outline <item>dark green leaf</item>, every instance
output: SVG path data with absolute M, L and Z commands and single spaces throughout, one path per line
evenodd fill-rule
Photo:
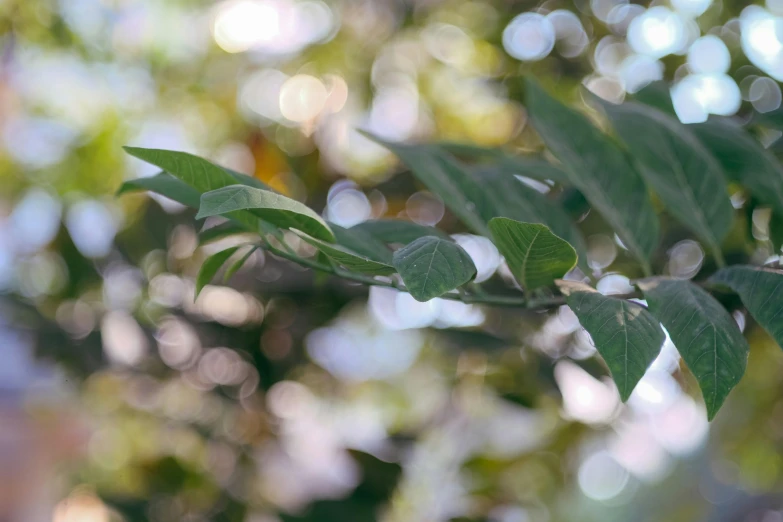
M 229 280 L 247 261 L 250 257 L 259 247 L 257 246 L 251 246 L 251 248 L 239 259 L 230 266 L 226 271 L 224 275 L 223 281 L 225 282 Z
M 647 280 L 638 284 L 648 302 L 651 313 L 663 324 L 681 355 L 700 385 L 710 420 L 714 417 L 733 387 L 739 382 L 745 371 L 749 349 L 747 343 L 730 314 L 708 293 L 689 281 L 669 279 Z
M 633 95 L 633 99 L 639 102 L 657 109 L 669 115 L 676 116 L 671 96 L 669 85 L 666 81 L 660 80 L 649 84 Z
M 491 203 L 491 208 L 482 212 L 482 217 L 487 221 L 495 217 L 504 217 L 527 223 L 539 223 L 548 226 L 556 235 L 561 237 L 573 246 L 583 264 L 583 269 L 589 271 L 586 261 L 586 248 L 583 237 L 573 224 L 563 208 L 540 193 L 522 182 L 505 167 L 482 167 L 474 170 L 474 175 L 485 188 Z
M 387 142 L 365 132 L 368 137 L 389 149 L 405 163 L 419 180 L 444 201 L 445 205 L 469 228 L 477 234 L 488 235 L 488 230 L 485 222 L 480 216 L 479 208 L 487 208 L 488 204 L 484 190 L 455 158 L 435 145 L 409 145 Z
M 783 288 L 783 271 L 767 268 L 742 265 L 736 265 L 720 270 L 708 280 L 712 283 L 725 286 L 731 289 L 739 295 L 744 305 L 752 316 L 766 331 L 770 333 L 778 344 L 783 348 L 783 323 L 780 319 L 783 312 L 783 295 L 777 292 Z
M 239 247 L 232 247 L 212 255 L 205 260 L 200 269 L 196 279 L 196 286 L 194 299 L 198 297 L 203 288 L 212 280 L 217 272 L 230 257 L 237 251 Z
M 328 241 L 334 241 L 334 235 L 326 223 L 313 211 L 301 203 L 281 195 L 272 192 L 243 185 L 234 185 L 207 192 L 201 196 L 201 203 L 197 218 L 226 214 L 241 210 L 249 210 L 258 217 L 281 228 L 295 228 L 307 233 L 314 237 Z
M 225 222 L 201 231 L 199 234 L 199 245 L 203 245 L 227 237 L 248 232 L 246 228 L 231 221 Z
M 299 233 L 300 237 L 305 241 L 313 246 L 329 258 L 338 264 L 352 271 L 372 275 L 389 275 L 395 272 L 395 268 L 389 264 L 374 260 L 357 252 L 353 252 L 349 249 L 338 244 L 328 243 L 303 233 Z
M 707 245 L 717 258 L 721 258 L 720 245 L 731 227 L 733 219 L 733 208 L 730 201 L 726 182 L 719 164 L 711 154 L 685 126 L 675 119 L 651 107 L 631 102 L 620 105 L 601 102 L 619 138 L 626 144 L 640 168 L 641 173 L 653 190 L 657 193 L 672 215 Z
M 435 144 L 453 155 L 463 158 L 479 161 L 483 160 L 485 165 L 489 167 L 498 167 L 515 174 L 541 181 L 552 181 L 560 183 L 567 183 L 568 178 L 564 171 L 542 158 L 534 155 L 515 155 L 497 148 L 486 148 L 470 144 L 447 142 L 440 142 Z
M 601 132 L 583 115 L 559 102 L 547 94 L 534 81 L 528 81 L 526 88 L 526 105 L 531 122 L 547 146 L 563 165 L 571 183 L 582 192 L 595 209 L 607 220 L 627 248 L 642 264 L 649 273 L 649 258 L 658 241 L 659 224 L 643 181 L 622 150 L 607 136 Z
M 413 222 L 395 219 L 382 219 L 380 220 L 372 220 L 366 221 L 354 226 L 349 230 L 360 230 L 369 234 L 378 240 L 384 243 L 394 243 L 407 244 L 421 237 L 428 236 L 436 236 L 445 239 L 449 239 L 449 235 L 433 227 L 424 226 Z
M 521 222 L 506 218 L 493 218 L 489 223 L 492 238 L 499 251 L 505 258 L 511 272 L 526 290 L 534 290 L 543 286 L 551 286 L 555 279 L 561 278 L 577 264 L 577 253 L 570 244 L 551 232 L 547 226 L 539 224 Z
M 392 252 L 386 245 L 364 229 L 355 226 L 347 229 L 331 223 L 328 224 L 334 233 L 337 243 L 349 250 L 375 261 L 390 265 L 392 260 Z
M 137 191 L 150 191 L 161 195 L 188 207 L 198 209 L 200 198 L 200 193 L 194 188 L 173 176 L 165 172 L 149 177 L 138 178 L 124 182 L 116 193 L 117 196 L 127 193 Z
M 586 285 L 568 281 L 562 281 L 557 284 L 567 297 L 567 304 L 576 315 L 580 323 L 591 336 L 596 348 L 608 366 L 623 401 L 627 400 L 649 366 L 657 356 L 665 340 L 665 335 L 658 321 L 643 307 L 635 303 L 621 299 L 603 295 Z
M 761 202 L 772 207 L 778 213 L 783 213 L 783 169 L 773 154 L 766 149 L 752 136 L 739 126 L 724 120 L 713 119 L 707 122 L 688 126 L 721 164 L 725 173 L 733 180 L 744 186 Z
M 395 252 L 393 256 L 393 264 L 401 276 L 409 293 L 418 301 L 426 301 L 444 294 L 470 281 L 476 275 L 476 268 L 467 252 L 455 243 L 435 236 L 427 236 L 418 239 Z

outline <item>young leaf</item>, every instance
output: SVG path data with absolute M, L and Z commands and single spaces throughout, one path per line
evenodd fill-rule
M 225 282 L 231 279 L 231 278 L 247 261 L 250 257 L 259 247 L 254 245 L 239 259 L 232 264 L 226 271 L 224 275 L 223 280 Z
M 198 297 L 203 288 L 210 282 L 218 271 L 223 265 L 238 249 L 238 247 L 232 247 L 212 255 L 205 260 L 200 269 L 196 279 L 196 284 L 194 300 Z
M 413 222 L 395 219 L 382 219 L 380 220 L 371 220 L 363 222 L 354 226 L 349 230 L 360 230 L 367 233 L 378 240 L 384 243 L 394 243 L 407 244 L 421 237 L 428 236 L 435 236 L 449 240 L 451 236 L 433 227 L 424 226 Z
M 330 227 L 334 233 L 338 244 L 347 249 L 375 261 L 378 261 L 387 265 L 391 265 L 392 259 L 392 251 L 382 242 L 366 231 L 355 226 L 347 229 L 329 222 Z
M 303 233 L 299 234 L 302 239 L 316 248 L 330 259 L 351 271 L 372 275 L 390 275 L 396 271 L 394 267 L 389 264 L 377 261 L 340 245 L 332 243 L 328 243 Z
M 553 233 L 565 240 L 573 246 L 583 264 L 584 270 L 589 271 L 586 261 L 586 247 L 582 236 L 570 219 L 563 208 L 540 193 L 522 182 L 505 167 L 482 167 L 474 170 L 473 174 L 485 188 L 492 203 L 492 208 L 481 216 L 488 221 L 495 217 L 504 217 L 527 223 L 539 223 L 548 226 Z
M 409 145 L 387 142 L 368 133 L 363 133 L 369 138 L 389 149 L 404 163 L 410 168 L 415 177 L 441 198 L 446 206 L 474 232 L 481 235 L 488 235 L 488 230 L 478 208 L 487 208 L 490 204 L 486 199 L 483 187 L 476 182 L 456 159 L 435 145 Z
M 749 350 L 747 343 L 730 314 L 708 293 L 689 281 L 669 279 L 646 280 L 638 284 L 648 302 L 650 311 L 665 327 L 676 347 L 698 382 L 703 394 L 709 420 L 713 418 L 734 386 L 739 382 L 745 371 Z
M 596 348 L 608 366 L 623 401 L 627 401 L 635 387 L 658 354 L 665 340 L 665 335 L 658 321 L 643 307 L 633 302 L 600 294 L 589 286 L 571 281 L 559 281 L 558 285 L 567 298 L 567 304 L 576 315 L 580 323 L 591 336 Z
M 571 183 L 580 190 L 592 205 L 609 223 L 627 248 L 642 264 L 646 272 L 650 271 L 648 258 L 658 243 L 659 223 L 643 181 L 621 149 L 608 137 L 591 124 L 585 116 L 565 106 L 547 94 L 535 82 L 528 80 L 526 88 L 526 106 L 531 122 L 547 146 L 563 165 Z
M 513 275 L 526 290 L 534 290 L 543 286 L 551 286 L 554 281 L 562 277 L 577 264 L 577 253 L 570 244 L 554 234 L 545 225 L 519 222 L 508 218 L 493 218 L 489 223 L 492 238 L 500 253 L 504 256 Z
M 778 213 L 783 213 L 783 168 L 773 154 L 762 146 L 757 140 L 740 127 L 729 122 L 714 119 L 707 122 L 688 126 L 719 162 L 728 176 L 745 187 L 762 202 L 770 206 Z
M 720 259 L 720 244 L 730 230 L 733 219 L 733 208 L 730 201 L 726 182 L 720 166 L 712 155 L 687 128 L 675 119 L 651 107 L 631 102 L 620 105 L 601 102 L 618 136 L 627 146 L 640 167 L 641 173 L 675 218 L 688 228 L 711 249 L 715 256 Z
M 467 252 L 454 242 L 431 236 L 427 236 L 418 239 L 397 251 L 393 254 L 393 264 L 401 276 L 409 293 L 417 300 L 423 302 L 442 295 L 470 281 L 476 275 L 476 267 Z
M 138 191 L 150 191 L 161 195 L 188 207 L 198 209 L 200 198 L 200 193 L 194 188 L 173 176 L 165 172 L 161 172 L 156 175 L 149 177 L 138 178 L 131 180 L 125 181 L 118 190 L 116 194 L 118 196 L 126 193 Z
M 328 241 L 334 241 L 334 235 L 326 223 L 313 211 L 301 203 L 281 195 L 272 192 L 243 185 L 232 185 L 208 192 L 201 196 L 201 204 L 196 218 L 225 214 L 240 210 L 249 210 L 258 217 L 281 228 L 296 228 L 313 236 Z
M 783 271 L 767 268 L 742 265 L 737 265 L 720 270 L 708 279 L 712 283 L 728 287 L 739 295 L 744 305 L 753 317 L 775 340 L 783 348 L 783 323 L 780 319 L 783 311 L 783 303 L 778 292 L 783 286 Z

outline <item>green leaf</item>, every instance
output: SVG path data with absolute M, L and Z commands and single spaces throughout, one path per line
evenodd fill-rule
M 783 213 L 783 168 L 773 154 L 762 146 L 756 139 L 740 127 L 727 121 L 712 119 L 707 122 L 688 126 L 720 163 L 727 176 L 745 187 L 761 202 L 772 207 L 778 213 Z
M 560 183 L 568 183 L 568 178 L 564 171 L 541 157 L 534 155 L 515 155 L 498 148 L 486 148 L 470 144 L 447 142 L 440 142 L 435 145 L 449 153 L 461 158 L 482 161 L 484 166 L 502 168 L 515 174 L 541 181 L 552 181 Z
M 489 204 L 486 199 L 485 191 L 455 158 L 435 145 L 409 145 L 387 142 L 368 133 L 363 133 L 367 137 L 389 149 L 405 163 L 419 180 L 443 200 L 445 205 L 469 228 L 474 232 L 481 235 L 489 235 L 485 222 L 480 216 L 479 208 L 487 208 Z
M 561 280 L 558 285 L 567 298 L 567 304 L 576 315 L 580 323 L 591 336 L 596 348 L 608 366 L 623 401 L 627 401 L 635 387 L 658 354 L 665 340 L 665 335 L 658 321 L 643 307 L 631 301 L 603 295 L 590 287 L 581 283 Z
M 138 191 L 150 191 L 161 195 L 188 207 L 198 209 L 200 198 L 200 194 L 197 190 L 173 176 L 165 172 L 161 172 L 154 176 L 138 178 L 124 182 L 118 190 L 116 194 L 118 196 L 128 193 Z
M 200 269 L 196 279 L 196 284 L 194 300 L 198 297 L 203 288 L 212 280 L 217 272 L 230 257 L 237 251 L 239 247 L 232 247 L 212 255 L 205 260 Z
M 250 257 L 259 247 L 254 244 L 244 255 L 230 266 L 226 271 L 223 278 L 224 282 L 228 281 L 247 261 Z
M 418 239 L 395 252 L 393 256 L 393 264 L 401 276 L 408 292 L 417 300 L 423 302 L 442 295 L 470 281 L 476 275 L 476 267 L 467 252 L 455 243 L 435 236 L 427 236 Z
M 720 166 L 713 156 L 685 126 L 673 118 L 651 107 L 635 103 L 614 104 L 601 102 L 619 137 L 628 147 L 640 167 L 640 171 L 651 187 L 659 196 L 672 215 L 706 244 L 718 259 L 722 259 L 720 244 L 730 230 L 733 219 L 733 208 L 729 198 L 727 185 Z
M 556 235 L 545 225 L 521 222 L 506 218 L 493 218 L 489 223 L 492 238 L 500 253 L 504 256 L 513 275 L 526 290 L 533 290 L 545 286 L 551 286 L 554 281 L 562 277 L 576 265 L 577 253 L 571 245 Z
M 201 231 L 198 236 L 199 240 L 199 245 L 204 245 L 211 242 L 235 235 L 249 232 L 246 228 L 231 221 L 225 222 Z
M 349 230 L 360 230 L 370 235 L 376 239 L 384 243 L 392 243 L 407 244 L 421 237 L 428 236 L 435 236 L 449 240 L 451 236 L 433 227 L 424 226 L 413 222 L 395 219 L 382 219 L 380 220 L 371 220 L 363 222 L 354 226 Z
M 207 192 L 201 196 L 201 203 L 197 218 L 226 214 L 240 210 L 249 210 L 258 217 L 281 228 L 295 228 L 307 233 L 314 237 L 328 241 L 334 241 L 334 235 L 326 223 L 313 211 L 301 203 L 281 195 L 272 192 L 243 185 L 234 185 Z
M 297 234 L 305 241 L 316 248 L 330 259 L 351 271 L 372 275 L 390 275 L 396 271 L 394 267 L 389 264 L 377 261 L 338 244 L 328 243 L 303 233 Z
M 676 116 L 676 112 L 674 109 L 669 86 L 666 81 L 661 80 L 652 82 L 633 95 L 633 99 L 641 103 L 655 108 L 669 115 Z
M 589 273 L 589 268 L 586 262 L 586 247 L 582 236 L 562 207 L 534 189 L 528 186 L 520 180 L 505 167 L 497 168 L 485 167 L 474 170 L 474 175 L 485 188 L 491 203 L 491 207 L 488 212 L 483 212 L 482 217 L 487 221 L 495 217 L 503 217 L 526 223 L 538 223 L 546 225 L 556 234 L 572 245 L 576 251 L 582 264 L 582 269 Z
M 531 122 L 546 145 L 564 167 L 571 183 L 580 190 L 591 204 L 606 220 L 631 253 L 641 262 L 646 272 L 650 273 L 649 258 L 658 243 L 659 224 L 644 182 L 622 150 L 614 141 L 600 131 L 583 115 L 559 102 L 547 94 L 533 80 L 528 80 L 526 87 L 526 106 Z
M 689 281 L 669 279 L 646 280 L 638 284 L 648 302 L 650 311 L 665 327 L 676 347 L 698 382 L 703 394 L 709 419 L 713 418 L 734 386 L 739 382 L 745 371 L 749 349 L 747 343 L 730 314 L 707 292 Z
M 783 349 L 783 323 L 780 319 L 783 312 L 783 300 L 778 292 L 783 286 L 783 271 L 767 268 L 744 265 L 735 265 L 718 271 L 709 279 L 710 283 L 716 284 L 728 287 L 739 295 L 744 305 L 753 317 L 774 339 Z
M 347 249 L 375 261 L 378 261 L 387 265 L 391 265 L 392 259 L 392 252 L 386 245 L 364 229 L 355 226 L 347 229 L 331 223 L 329 223 L 338 244 Z

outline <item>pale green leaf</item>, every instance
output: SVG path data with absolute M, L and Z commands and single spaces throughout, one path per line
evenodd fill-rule
M 569 281 L 559 281 L 558 285 L 567 298 L 567 304 L 578 318 L 581 325 L 590 335 L 596 348 L 606 363 L 617 386 L 621 399 L 626 401 L 639 381 L 658 354 L 665 340 L 665 335 L 658 321 L 643 307 L 633 302 L 618 298 L 602 295 L 587 285 Z
M 423 302 L 442 295 L 470 281 L 476 275 L 476 267 L 467 252 L 455 243 L 435 236 L 427 236 L 418 239 L 395 252 L 393 256 L 393 264 L 401 276 L 408 292 L 417 300 Z
M 721 166 L 690 130 L 674 118 L 646 105 L 630 102 L 619 105 L 601 102 L 618 136 L 627 146 L 639 166 L 640 171 L 652 189 L 656 192 L 671 214 L 708 246 L 716 256 L 720 258 L 720 244 L 730 230 L 733 219 L 733 210 Z
M 341 245 L 326 242 L 303 233 L 298 233 L 302 239 L 316 248 L 330 259 L 349 270 L 355 272 L 372 275 L 390 275 L 396 271 L 394 267 L 389 264 L 375 260 L 371 258 L 351 250 Z
M 194 299 L 198 297 L 203 288 L 212 280 L 217 272 L 230 257 L 237 251 L 239 247 L 232 247 L 216 253 L 206 259 L 203 263 L 198 273 L 196 280 L 195 294 Z
M 313 211 L 301 203 L 281 195 L 272 192 L 243 185 L 234 185 L 207 192 L 201 196 L 201 203 L 197 218 L 227 214 L 241 210 L 248 210 L 260 218 L 281 228 L 291 228 L 298 229 L 320 239 L 328 241 L 334 241 L 334 235 L 326 223 Z
M 689 281 L 669 279 L 646 280 L 638 284 L 648 302 L 650 311 L 665 327 L 683 359 L 699 383 L 706 404 L 708 419 L 713 418 L 734 386 L 739 382 L 745 371 L 749 350 L 747 343 L 731 315 L 707 292 Z
M 547 226 L 533 223 L 525 223 L 506 218 L 493 218 L 489 223 L 492 240 L 505 258 L 511 272 L 524 289 L 531 290 L 550 285 L 556 280 L 560 278 L 575 266 L 577 261 L 577 253 L 570 244 L 551 232 Z
M 625 154 L 615 142 L 596 128 L 585 116 L 559 102 L 547 94 L 534 81 L 528 81 L 526 89 L 526 106 L 530 120 L 548 148 L 562 164 L 572 185 L 578 189 L 598 212 L 603 216 L 629 250 L 649 272 L 649 258 L 658 243 L 659 224 L 644 182 Z
M 727 176 L 745 187 L 764 204 L 769 205 L 778 213 L 783 212 L 783 168 L 773 154 L 762 146 L 756 139 L 740 127 L 727 121 L 713 120 L 707 122 L 688 126 L 720 163 Z
M 775 340 L 783 348 L 783 294 L 779 293 L 783 286 L 783 271 L 769 268 L 741 265 L 736 265 L 720 270 L 708 279 L 712 283 L 728 287 L 739 295 L 744 305 L 752 316 Z
M 379 219 L 366 221 L 354 226 L 349 230 L 360 230 L 366 232 L 379 241 L 389 244 L 398 243 L 403 245 L 425 236 L 436 236 L 445 239 L 451 239 L 446 233 L 434 228 L 407 221 L 396 219 Z
M 198 209 L 200 198 L 200 193 L 194 188 L 175 177 L 165 172 L 161 172 L 154 176 L 138 178 L 124 182 L 118 190 L 116 194 L 118 196 L 128 193 L 138 191 L 150 191 L 161 195 L 188 207 Z

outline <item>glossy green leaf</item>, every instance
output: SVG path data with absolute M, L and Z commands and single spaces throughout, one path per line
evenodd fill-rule
M 409 293 L 418 301 L 426 301 L 444 294 L 470 281 L 476 275 L 476 267 L 467 252 L 455 243 L 435 236 L 427 236 L 418 239 L 395 252 L 393 256 L 393 264 L 401 276 Z
M 410 168 L 416 178 L 442 199 L 447 207 L 469 228 L 474 232 L 481 235 L 488 235 L 488 229 L 478 209 L 489 207 L 484 188 L 472 177 L 458 160 L 435 145 L 410 145 L 387 142 L 370 134 L 364 133 L 371 139 L 391 150 L 404 163 Z
M 631 301 L 604 295 L 584 284 L 568 281 L 562 281 L 557 284 L 567 297 L 567 304 L 578 318 L 580 323 L 590 335 L 596 348 L 606 363 L 616 384 L 622 400 L 626 401 L 639 381 L 658 354 L 665 340 L 665 335 L 658 321 L 643 307 Z
M 138 178 L 124 182 L 116 193 L 117 196 L 128 193 L 138 191 L 150 191 L 161 195 L 188 207 L 198 209 L 200 198 L 200 193 L 194 188 L 175 177 L 165 172 L 162 172 L 154 176 Z
M 203 263 L 197 275 L 195 293 L 194 299 L 198 297 L 203 288 L 212 280 L 217 272 L 230 257 L 237 251 L 239 247 L 232 247 L 216 253 L 206 259 Z
M 248 210 L 260 218 L 282 228 L 295 228 L 307 233 L 314 237 L 328 241 L 334 241 L 334 235 L 326 223 L 313 211 L 306 206 L 296 201 L 273 192 L 242 185 L 234 185 L 207 192 L 201 196 L 201 203 L 197 218 L 226 214 L 240 210 Z
M 447 234 L 433 227 L 424 226 L 409 221 L 394 219 L 381 219 L 379 220 L 371 220 L 363 222 L 354 226 L 349 230 L 360 230 L 366 232 L 376 239 L 384 243 L 391 244 L 395 243 L 406 244 L 425 236 L 436 236 L 445 239 L 451 239 Z
M 688 128 L 675 119 L 651 107 L 632 102 L 619 105 L 603 102 L 603 106 L 619 138 L 625 143 L 640 167 L 641 173 L 666 206 L 669 212 L 708 246 L 716 256 L 720 257 L 720 244 L 730 230 L 733 219 L 733 208 L 729 198 L 727 185 L 720 165 Z
M 504 256 L 512 274 L 526 290 L 534 290 L 541 287 L 550 286 L 575 266 L 577 261 L 577 253 L 570 244 L 551 232 L 547 226 L 533 223 L 525 223 L 506 218 L 493 218 L 489 223 L 492 239 L 500 252 Z
M 744 305 L 753 317 L 775 340 L 783 348 L 783 294 L 779 293 L 783 286 L 783 271 L 769 268 L 741 265 L 737 265 L 722 269 L 708 279 L 712 283 L 728 287 L 739 295 Z
M 749 350 L 747 343 L 731 315 L 707 292 L 689 281 L 669 279 L 646 280 L 638 284 L 648 302 L 650 311 L 665 327 L 683 359 L 699 383 L 705 401 L 709 420 L 713 418 L 734 386 L 739 382 L 745 371 Z
M 390 275 L 396 271 L 394 267 L 389 264 L 377 261 L 371 258 L 351 250 L 338 244 L 326 242 L 303 233 L 298 234 L 302 239 L 316 248 L 330 259 L 351 271 L 372 275 Z
M 777 212 L 783 212 L 783 168 L 773 154 L 762 146 L 756 139 L 739 126 L 726 121 L 714 119 L 707 122 L 688 126 L 719 162 L 727 176 L 745 187 L 761 202 L 772 207 Z
M 387 265 L 391 265 L 392 257 L 392 251 L 381 241 L 365 230 L 358 227 L 344 228 L 329 222 L 330 227 L 334 233 L 337 243 L 341 246 L 375 261 L 378 261 Z
M 503 217 L 526 223 L 536 223 L 543 224 L 550 228 L 553 233 L 570 243 L 576 250 L 584 270 L 589 272 L 589 268 L 586 263 L 586 246 L 582 236 L 562 207 L 542 194 L 521 181 L 505 167 L 486 167 L 475 169 L 473 173 L 485 189 L 491 202 L 491 208 L 487 211 L 482 213 L 482 217 L 487 221 L 495 217 Z
M 251 256 L 259 247 L 254 245 L 255 246 L 251 246 L 245 254 L 231 265 L 226 271 L 224 275 L 223 281 L 225 282 L 229 280 L 240 269 L 241 269 Z
M 583 115 L 552 98 L 530 79 L 526 86 L 526 106 L 530 120 L 548 148 L 563 165 L 571 183 L 580 190 L 591 204 L 606 220 L 629 250 L 649 272 L 649 258 L 658 243 L 659 223 L 643 180 L 620 147 L 610 138 L 599 130 Z

